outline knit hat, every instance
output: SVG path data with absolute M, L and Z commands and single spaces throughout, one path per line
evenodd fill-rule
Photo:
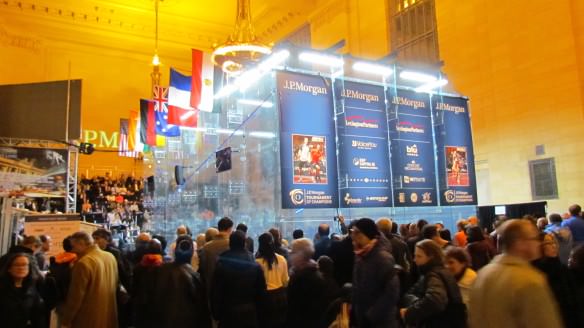
M 379 232 L 378 228 L 376 224 L 372 219 L 366 218 L 362 218 L 358 220 L 357 220 L 354 226 L 356 228 L 366 236 L 370 239 L 373 239 L 379 236 Z
M 194 252 L 193 242 L 191 238 L 187 235 L 183 235 L 178 237 L 176 241 L 175 256 L 175 263 L 181 264 L 185 264 L 190 263 Z

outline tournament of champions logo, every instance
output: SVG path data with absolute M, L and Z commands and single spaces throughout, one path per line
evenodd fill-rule
M 474 202 L 474 198 L 473 195 L 465 191 L 462 191 L 449 189 L 444 192 L 444 197 L 446 201 L 446 202 L 451 203 L 457 202 L 458 203 L 470 203 Z
M 292 202 L 295 205 L 302 205 L 304 202 L 304 191 L 300 189 L 292 189 L 289 194 Z
M 305 205 L 329 205 L 333 204 L 333 198 L 324 191 L 310 190 L 304 189 L 294 189 L 289 192 L 290 199 L 294 206 Z

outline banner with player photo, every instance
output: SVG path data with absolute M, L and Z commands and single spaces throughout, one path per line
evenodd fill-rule
M 392 207 L 392 202 L 387 123 L 384 88 L 380 86 L 337 80 L 335 88 L 339 113 L 337 119 L 339 139 L 340 182 L 340 201 L 341 207 Z
M 435 96 L 432 99 L 432 106 L 436 135 L 438 167 L 440 202 L 441 206 L 460 205 L 477 205 L 476 179 L 474 165 L 474 155 L 467 99 L 457 97 Z
M 285 72 L 277 72 L 277 87 L 280 117 L 280 145 L 282 205 L 283 209 L 302 208 L 338 208 L 338 187 L 335 138 L 334 110 L 331 83 L 329 79 L 317 76 Z
M 391 148 L 390 146 L 393 186 L 394 206 L 398 207 L 437 206 L 434 152 L 430 98 L 428 94 L 398 89 L 388 89 L 388 127 L 390 132 Z

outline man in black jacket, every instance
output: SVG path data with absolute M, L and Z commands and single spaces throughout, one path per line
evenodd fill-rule
M 397 327 L 396 315 L 399 292 L 399 282 L 394 269 L 395 262 L 388 249 L 387 242 L 381 234 L 373 220 L 366 218 L 362 218 L 355 223 L 351 230 L 351 235 L 355 251 L 355 265 L 353 277 L 353 307 L 358 327 Z
M 262 269 L 255 261 L 252 256 L 245 248 L 245 234 L 241 231 L 236 231 L 230 236 L 229 243 L 230 249 L 221 254 L 217 263 L 214 274 L 211 292 L 211 305 L 213 316 L 219 323 L 219 327 L 224 328 L 234 327 L 249 328 L 259 326 L 259 316 L 258 309 L 266 288 L 266 283 Z

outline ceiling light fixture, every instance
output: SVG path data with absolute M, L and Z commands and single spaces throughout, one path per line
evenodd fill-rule
M 335 56 L 325 55 L 317 53 L 311 52 L 301 52 L 298 58 L 302 61 L 332 67 L 339 67 L 344 65 L 343 59 Z
M 448 84 L 448 80 L 444 79 L 440 79 L 435 81 L 427 83 L 418 87 L 413 90 L 416 92 L 430 92 L 434 89 L 444 86 Z
M 399 76 L 402 79 L 419 82 L 426 83 L 434 82 L 438 80 L 439 79 L 435 76 L 428 74 L 412 71 L 411 71 L 406 70 L 401 72 Z
M 238 75 L 252 63 L 271 53 L 271 48 L 259 42 L 256 37 L 253 29 L 251 15 L 250 0 L 237 0 L 237 9 L 235 26 L 235 30 L 225 43 L 215 48 L 212 55 L 212 60 L 215 65 L 222 67 L 222 70 L 229 75 Z
M 393 74 L 393 69 L 389 67 L 377 64 L 374 64 L 366 62 L 356 62 L 352 65 L 353 70 L 365 73 L 374 74 L 384 76 L 388 76 L 392 74 Z

